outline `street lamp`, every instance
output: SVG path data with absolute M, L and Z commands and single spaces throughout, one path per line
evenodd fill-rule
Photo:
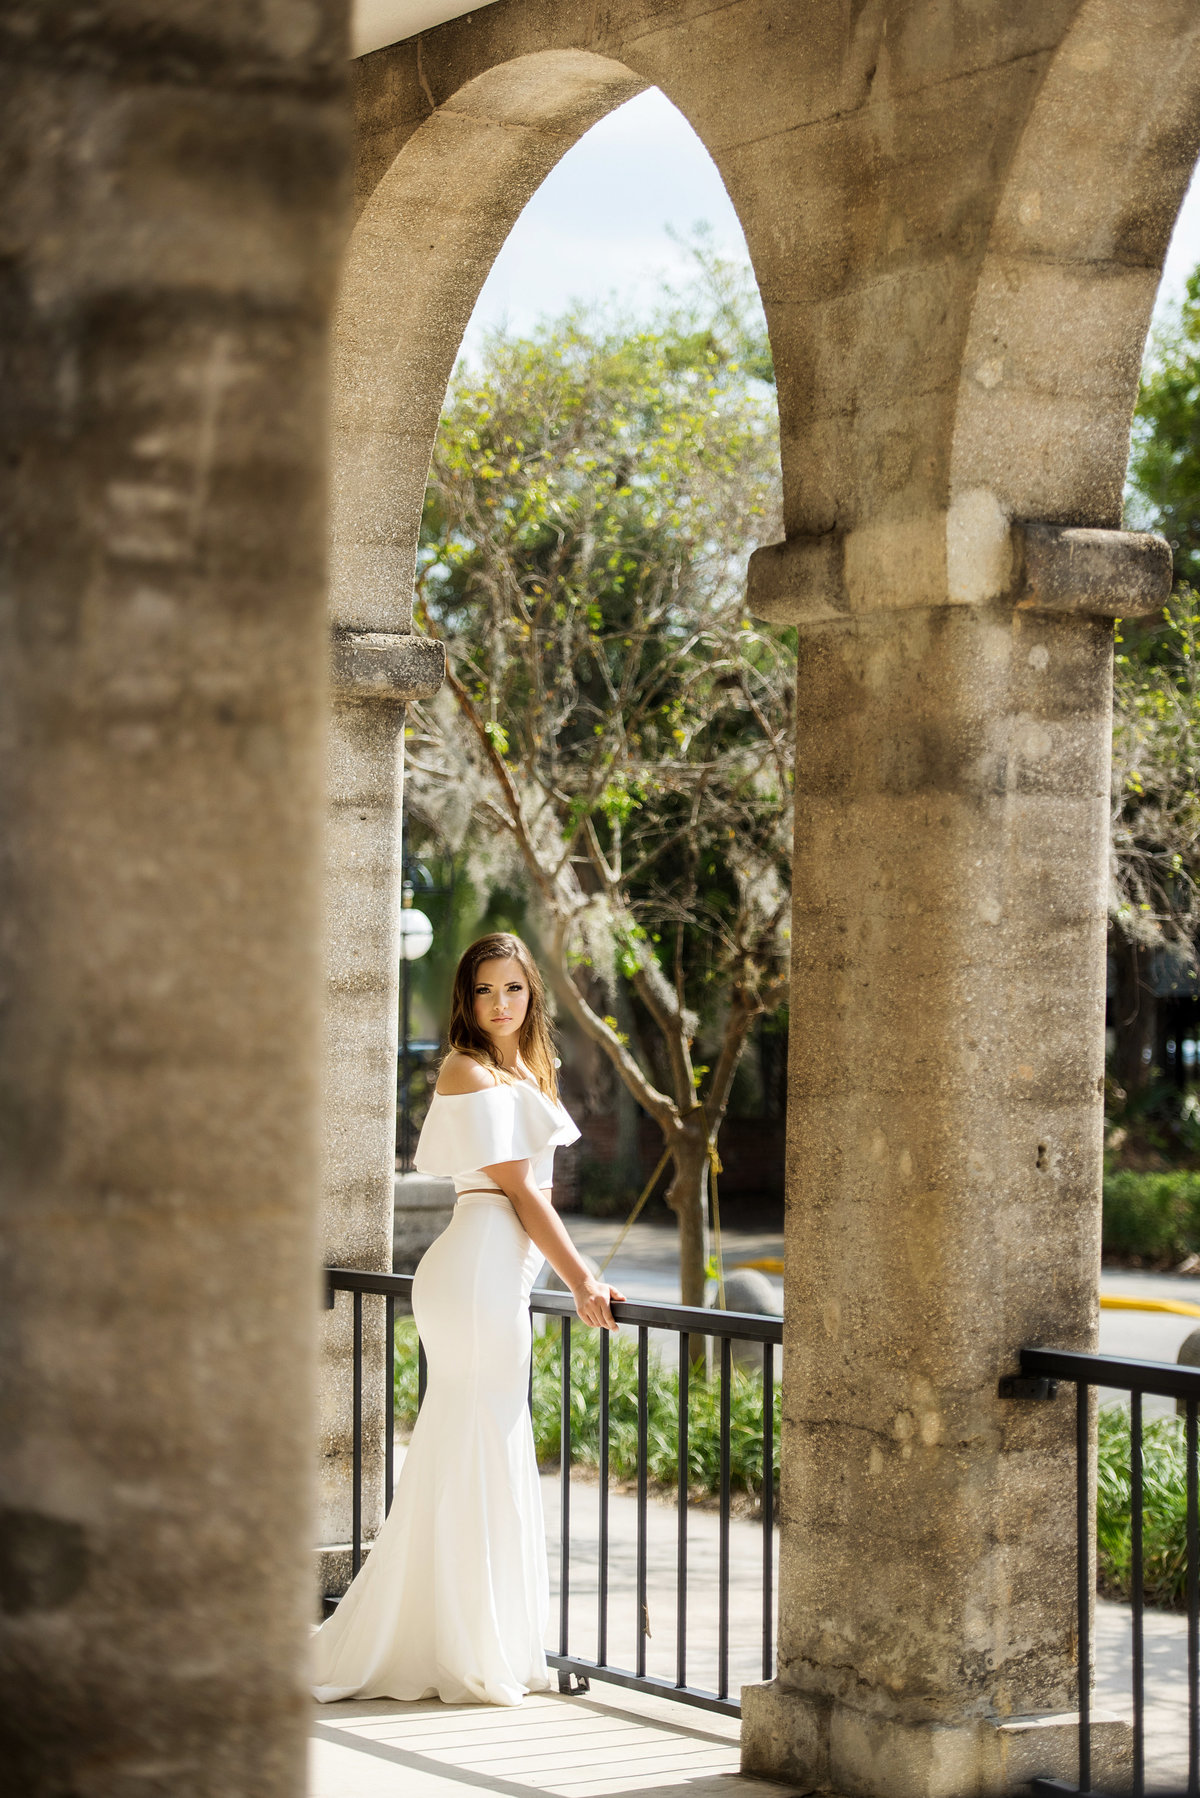
M 409 964 L 427 953 L 433 943 L 433 927 L 427 916 L 413 906 L 413 885 L 406 880 L 402 888 L 399 943 L 401 962 L 402 1005 L 401 1010 L 401 1105 L 400 1156 L 402 1169 L 408 1170 L 411 1161 L 410 1138 L 410 1088 L 409 1043 L 410 989 Z

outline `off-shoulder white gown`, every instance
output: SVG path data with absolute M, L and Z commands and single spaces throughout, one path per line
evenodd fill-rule
M 481 1168 L 528 1157 L 538 1186 L 551 1185 L 554 1150 L 580 1135 L 569 1116 L 530 1080 L 463 1095 L 434 1094 L 416 1152 L 417 1171 L 454 1177 L 457 1198 L 450 1224 L 417 1265 L 413 1288 L 413 1311 L 428 1360 L 427 1390 L 399 1476 L 390 1512 L 363 1566 L 334 1613 L 313 1636 L 313 1690 L 319 1701 L 380 1697 L 511 1704 L 549 1685 L 543 1642 L 550 1603 L 542 1507 L 527 1398 L 531 1345 L 528 1299 L 544 1258 L 526 1234 L 509 1200 Z

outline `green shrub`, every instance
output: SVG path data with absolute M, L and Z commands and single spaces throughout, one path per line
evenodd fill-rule
M 1103 1247 L 1108 1252 L 1136 1254 L 1150 1260 L 1179 1260 L 1200 1249 L 1200 1172 L 1179 1170 L 1161 1173 L 1121 1170 L 1105 1176 L 1103 1194 Z
M 1147 1420 L 1143 1428 L 1143 1590 L 1147 1603 L 1174 1608 L 1186 1602 L 1186 1448 L 1184 1419 L 1169 1416 Z M 1100 1410 L 1096 1521 L 1098 1586 L 1104 1594 L 1129 1599 L 1132 1595 L 1130 1415 L 1123 1405 L 1113 1404 Z
M 733 1366 L 730 1393 L 730 1472 L 732 1489 L 760 1500 L 763 1480 L 762 1375 Z M 637 1347 L 631 1336 L 617 1336 L 610 1343 L 609 1466 L 613 1480 L 624 1481 L 637 1478 Z M 582 1329 L 573 1334 L 571 1349 L 571 1431 L 573 1464 L 599 1466 L 599 1333 Z M 688 1465 L 690 1490 L 697 1496 L 718 1493 L 720 1463 L 720 1384 L 692 1373 L 688 1395 Z M 674 1485 L 677 1478 L 678 1371 L 650 1358 L 647 1387 L 647 1476 L 653 1484 Z M 534 1337 L 534 1436 L 539 1465 L 557 1465 L 560 1453 L 561 1368 L 558 1333 Z M 417 1410 L 417 1358 L 415 1325 L 410 1318 L 396 1322 L 396 1421 L 410 1428 Z M 780 1391 L 777 1383 L 774 1394 L 774 1490 L 778 1491 L 778 1453 L 780 1429 Z

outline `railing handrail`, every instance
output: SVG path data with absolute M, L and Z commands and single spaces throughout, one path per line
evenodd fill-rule
M 1198 1439 L 1200 1419 L 1200 1369 L 1154 1361 L 1046 1347 L 1024 1347 L 1019 1354 L 1023 1380 L 1002 1380 L 1001 1395 L 1036 1400 L 1055 1397 L 1059 1380 L 1075 1386 L 1075 1633 L 1078 1680 L 1078 1771 L 1076 1785 L 1048 1775 L 1029 1782 L 1037 1798 L 1090 1798 L 1093 1791 L 1092 1721 L 1093 1699 L 1092 1610 L 1096 1577 L 1096 1512 L 1098 1497 L 1093 1449 L 1095 1441 L 1091 1391 L 1097 1387 L 1129 1393 L 1129 1514 L 1132 1711 L 1132 1792 L 1139 1798 L 1145 1793 L 1146 1720 L 1144 1611 L 1145 1605 L 1145 1418 L 1143 1400 L 1147 1395 L 1183 1400 L 1186 1453 L 1186 1554 L 1188 1633 L 1188 1794 L 1200 1792 L 1200 1491 Z
M 558 1355 L 561 1373 L 559 1455 L 559 1643 L 546 1659 L 558 1672 L 560 1692 L 586 1688 L 594 1677 L 735 1717 L 741 1705 L 729 1692 L 731 1448 L 731 1405 L 734 1341 L 755 1342 L 761 1355 L 762 1443 L 761 1532 L 762 1679 L 771 1679 L 774 1665 L 774 1529 L 775 1357 L 783 1336 L 781 1317 L 678 1305 L 619 1301 L 612 1306 L 617 1322 L 635 1327 L 637 1368 L 636 1667 L 616 1667 L 608 1658 L 609 1588 L 609 1408 L 612 1343 L 608 1333 L 600 1330 L 597 1350 L 599 1437 L 599 1526 L 597 1546 L 597 1659 L 582 1658 L 571 1646 L 570 1594 L 572 1423 L 571 1352 L 575 1306 L 569 1294 L 535 1287 L 530 1299 L 531 1310 L 559 1320 Z M 717 1687 L 713 1692 L 690 1683 L 687 1670 L 689 1470 L 687 1421 L 694 1337 L 719 1338 L 720 1473 L 719 1477 Z M 647 1635 L 648 1392 L 651 1330 L 678 1336 L 676 1590 L 676 1681 L 650 1674 L 646 1662 Z M 385 1306 L 385 1341 L 392 1335 L 398 1301 L 411 1299 L 415 1276 L 349 1268 L 325 1268 L 325 1301 L 331 1310 L 340 1291 L 353 1298 L 353 1449 L 351 1572 L 356 1574 L 362 1562 L 363 1382 L 364 1295 L 381 1296 Z M 396 1360 L 388 1355 L 384 1385 L 385 1514 L 390 1507 L 393 1490 Z M 425 1394 L 427 1368 L 423 1349 L 418 1342 L 418 1408 Z M 534 1379 L 531 1365 L 527 1401 L 534 1406 Z
M 1022 1375 L 1057 1378 L 1099 1387 L 1124 1388 L 1164 1397 L 1200 1399 L 1200 1369 L 1169 1363 L 1109 1356 L 1054 1348 L 1026 1347 L 1020 1353 Z
M 611 1305 L 616 1322 L 684 1332 L 782 1344 L 782 1318 L 771 1315 L 627 1300 Z M 324 1269 L 328 1289 L 410 1298 L 414 1276 L 335 1267 Z M 569 1294 L 535 1287 L 530 1300 L 531 1309 L 540 1314 L 561 1317 L 575 1317 L 574 1302 Z

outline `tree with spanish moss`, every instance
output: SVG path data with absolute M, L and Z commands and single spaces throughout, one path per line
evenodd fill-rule
M 736 1069 L 754 1019 L 782 1002 L 787 980 L 795 664 L 791 633 L 757 624 L 744 610 L 745 559 L 756 543 L 778 535 L 778 426 L 763 337 L 759 366 L 746 372 L 747 307 L 729 305 L 729 283 L 707 317 L 676 307 L 643 329 L 570 318 L 521 340 L 492 337 L 479 370 L 460 370 L 452 384 L 433 457 L 419 551 L 416 620 L 448 644 L 448 692 L 410 715 L 409 777 L 426 814 L 468 802 L 476 829 L 504 832 L 517 847 L 536 900 L 542 959 L 559 1003 L 603 1051 L 632 1095 L 659 1126 L 670 1169 L 666 1198 L 679 1223 L 682 1301 L 705 1301 L 708 1180 Z M 707 1066 L 696 1055 L 701 1031 L 715 1046 Z M 616 1005 L 616 983 L 623 983 L 631 1005 Z M 615 1013 L 623 1008 L 636 1022 L 623 1030 Z

